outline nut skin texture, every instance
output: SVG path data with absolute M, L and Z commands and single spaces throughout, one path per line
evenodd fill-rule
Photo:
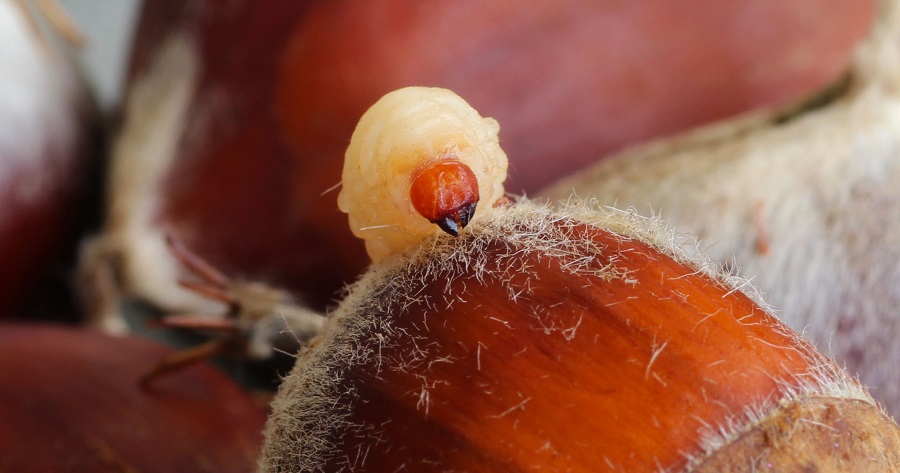
M 90 331 L 46 325 L 23 325 L 3 324 L 0 329 L 0 443 L 3 447 L 2 469 L 19 473 L 58 472 L 82 473 L 106 471 L 125 472 L 245 472 L 251 469 L 257 454 L 265 413 L 241 388 L 209 365 L 198 366 L 159 382 L 147 391 L 138 387 L 139 379 L 171 350 L 147 341 L 129 337 L 111 337 Z
M 823 473 L 839 473 L 844 472 L 875 473 L 900 471 L 900 429 L 888 427 L 893 423 L 886 414 L 868 403 L 856 400 L 825 398 L 810 398 L 788 405 L 723 448 L 694 469 L 693 473 L 734 473 L 750 471 L 811 471 Z M 883 426 L 880 430 L 871 430 L 873 426 Z
M 417 212 L 431 222 L 437 224 L 450 235 L 457 236 L 460 229 L 464 228 L 472 218 L 479 199 L 477 178 L 470 168 L 457 160 L 448 159 L 430 163 L 413 173 L 410 189 L 410 199 Z
M 689 466 L 689 458 L 705 458 L 702 436 L 756 408 L 765 412 L 775 401 L 789 397 L 793 387 L 817 383 L 816 370 L 837 378 L 846 376 L 742 292 L 718 282 L 696 267 L 675 260 L 651 244 L 577 221 L 559 220 L 553 224 L 577 250 L 549 255 L 557 247 L 549 227 L 508 222 L 508 233 L 493 235 L 482 245 L 466 246 L 466 240 L 484 237 L 479 223 L 452 241 L 459 253 L 452 257 L 438 251 L 421 259 L 435 240 L 409 253 L 416 256 L 384 271 L 378 284 L 367 282 L 338 309 L 318 344 L 301 353 L 293 374 L 285 381 L 269 422 L 262 472 L 298 469 L 292 458 L 316 459 L 301 466 L 331 471 L 394 471 L 403 467 L 413 470 L 522 472 L 540 468 L 556 471 L 678 471 Z M 303 435 L 316 429 L 319 418 L 330 419 L 320 438 Z M 573 272 L 572 266 L 583 263 L 602 272 L 593 274 Z M 538 251 L 521 242 L 538 240 L 548 245 Z M 897 426 L 886 420 L 887 430 Z
M 562 471 L 589 471 L 607 461 L 628 471 L 640 471 L 658 464 L 669 466 L 679 463 L 678 452 L 689 449 L 702 418 L 709 423 L 776 390 L 771 366 L 783 366 L 786 371 L 800 372 L 809 366 L 798 354 L 771 348 L 754 337 L 782 347 L 796 343 L 788 337 L 765 333 L 773 322 L 743 295 L 722 299 L 727 290 L 715 287 L 711 280 L 687 277 L 668 288 L 654 283 L 689 274 L 692 270 L 666 261 L 649 269 L 645 258 L 629 257 L 619 262 L 624 270 L 632 270 L 642 289 L 650 282 L 661 300 L 626 301 L 635 294 L 632 284 L 622 280 L 605 283 L 599 280 L 571 281 L 555 262 L 540 263 L 540 281 L 529 281 L 520 276 L 507 283 L 513 287 L 531 286 L 532 292 L 519 304 L 503 307 L 507 289 L 499 280 L 488 280 L 482 285 L 466 279 L 466 302 L 439 308 L 433 316 L 425 305 L 416 305 L 395 322 L 399 331 L 413 334 L 399 341 L 398 352 L 412 354 L 418 346 L 441 346 L 429 359 L 453 361 L 437 362 L 420 371 L 372 370 L 372 366 L 354 367 L 346 378 L 346 386 L 358 389 L 362 398 L 350 421 L 386 426 L 381 435 L 397 443 L 370 451 L 366 459 L 367 471 L 392 471 L 406 463 L 422 468 L 433 462 L 448 470 L 526 471 L 530 465 L 554 466 Z M 616 242 L 610 235 L 579 228 L 625 255 L 652 252 L 646 245 Z M 699 314 L 725 310 L 747 316 L 745 327 L 728 316 L 708 321 L 691 334 Z M 701 381 L 708 395 L 726 405 L 701 402 L 697 384 L 701 371 L 712 381 Z M 334 438 L 350 455 L 359 440 L 352 435 Z M 444 290 L 441 284 L 423 287 L 425 297 L 438 298 Z M 725 347 L 754 354 L 746 359 L 726 358 Z M 572 330 L 572 341 L 562 332 L 547 334 L 543 327 L 555 325 L 561 330 Z M 655 344 L 667 346 L 647 371 Z M 702 339 L 708 350 L 678 343 Z M 428 383 L 428 399 L 422 403 L 423 377 Z M 391 453 L 402 446 L 411 453 L 407 457 Z M 575 439 L 584 439 L 601 450 L 578 444 Z M 707 374 L 702 367 L 724 360 Z M 628 426 L 631 436 L 611 426 Z M 732 372 L 742 373 L 738 379 L 727 382 Z M 414 331 L 427 321 L 428 331 Z

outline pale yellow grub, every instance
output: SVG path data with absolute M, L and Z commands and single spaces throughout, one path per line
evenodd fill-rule
M 483 117 L 459 96 L 448 90 L 439 88 L 409 87 L 386 94 L 363 115 L 353 134 L 346 154 L 342 178 L 342 190 L 338 198 L 338 207 L 348 215 L 350 227 L 354 234 L 364 240 L 368 252 L 374 263 L 396 254 L 442 231 L 416 211 L 410 199 L 411 174 L 425 163 L 454 158 L 469 166 L 477 178 L 480 198 L 473 221 L 484 219 L 494 211 L 493 204 L 504 195 L 503 183 L 507 172 L 507 157 L 498 144 L 499 125 L 495 120 Z

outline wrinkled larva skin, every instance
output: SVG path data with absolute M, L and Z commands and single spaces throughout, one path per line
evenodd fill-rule
M 456 159 L 470 167 L 478 181 L 479 203 L 473 219 L 480 220 L 493 212 L 493 204 L 504 195 L 503 183 L 507 170 L 507 159 L 498 142 L 499 126 L 495 120 L 482 117 L 460 97 L 448 90 L 437 88 L 409 87 L 386 94 L 364 114 L 352 136 L 346 155 L 342 178 L 342 190 L 338 198 L 339 209 L 348 214 L 351 229 L 356 236 L 364 240 L 372 262 L 378 262 L 440 231 L 438 226 L 430 222 L 416 211 L 410 199 L 411 176 L 422 166 L 443 159 Z

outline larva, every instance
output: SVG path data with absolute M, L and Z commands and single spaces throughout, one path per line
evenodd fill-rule
M 417 243 L 441 230 L 454 235 L 473 219 L 482 219 L 492 212 L 494 202 L 503 197 L 508 161 L 498 142 L 499 126 L 495 120 L 483 117 L 459 96 L 450 91 L 438 88 L 409 87 L 386 94 L 363 115 L 352 136 L 346 154 L 338 205 L 348 216 L 352 233 L 365 241 L 367 251 L 375 263 Z

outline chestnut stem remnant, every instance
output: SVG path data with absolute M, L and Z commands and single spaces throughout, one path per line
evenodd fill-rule
M 257 359 L 263 359 L 271 356 L 280 340 L 289 334 L 291 346 L 282 348 L 288 351 L 294 351 L 317 335 L 324 323 L 323 316 L 293 303 L 289 295 L 260 284 L 234 282 L 174 238 L 167 236 L 166 243 L 175 258 L 194 275 L 200 278 L 200 282 L 183 280 L 179 281 L 182 286 L 201 295 L 226 304 L 227 310 L 224 316 L 213 317 L 196 314 L 184 314 L 165 317 L 156 324 L 164 327 L 221 332 L 222 336 L 199 346 L 167 356 L 141 380 L 141 385 L 146 386 L 159 377 L 177 371 L 210 357 L 230 352 L 243 352 Z
M 239 337 L 230 336 L 210 340 L 194 347 L 165 356 L 154 368 L 140 378 L 139 383 L 143 389 L 148 389 L 154 381 L 165 375 L 177 372 L 194 365 L 201 361 L 239 349 Z

